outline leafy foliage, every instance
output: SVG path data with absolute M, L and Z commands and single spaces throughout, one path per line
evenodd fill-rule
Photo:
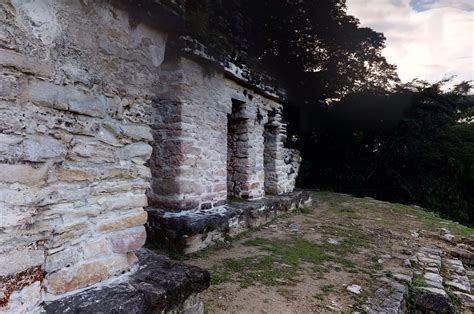
M 307 161 L 301 174 L 300 185 L 350 192 L 362 195 L 368 195 L 392 201 L 418 204 L 437 211 L 447 217 L 465 222 L 474 222 L 474 125 L 469 118 L 472 114 L 474 106 L 474 97 L 465 95 L 467 90 L 461 88 L 466 82 L 456 86 L 449 92 L 442 92 L 443 81 L 432 85 L 422 81 L 415 81 L 402 87 L 394 94 L 381 97 L 362 95 L 349 97 L 337 105 L 326 110 L 319 118 L 325 121 L 310 135 L 300 134 L 300 140 L 297 145 L 303 152 L 304 159 Z
M 281 82 L 288 91 L 290 103 L 305 104 L 312 106 L 338 99 L 352 92 L 369 91 L 376 93 L 384 93 L 398 82 L 395 66 L 388 64 L 381 54 L 385 39 L 383 35 L 368 28 L 359 28 L 359 21 L 346 13 L 345 0 L 326 0 L 322 1 L 306 0 L 295 1 L 281 0 L 187 0 L 187 30 L 194 37 L 200 40 L 217 53 L 226 55 L 237 63 L 245 63 L 255 69 L 271 74 Z

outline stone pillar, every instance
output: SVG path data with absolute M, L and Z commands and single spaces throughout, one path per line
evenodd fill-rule
M 232 99 L 232 112 L 228 117 L 228 139 L 227 143 L 228 147 L 227 154 L 227 172 L 228 196 L 249 199 L 258 199 L 263 197 L 263 131 L 262 122 L 263 116 L 258 117 L 260 113 L 259 108 L 250 105 L 244 102 L 240 102 Z
M 281 119 L 281 111 L 278 109 L 268 112 L 268 121 L 265 127 L 265 148 L 264 152 L 265 166 L 265 193 L 272 195 L 278 195 L 287 192 L 283 187 L 283 182 L 285 179 L 284 146 L 284 142 L 286 139 L 286 126 Z

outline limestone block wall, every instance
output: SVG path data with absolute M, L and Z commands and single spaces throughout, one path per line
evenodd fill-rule
M 151 108 L 156 105 L 155 90 L 160 78 L 159 68 L 164 56 L 166 36 L 146 25 L 130 23 L 127 13 L 104 1 L 72 0 L 5 0 L 0 3 L 0 185 L 0 311 L 14 312 L 29 311 L 41 302 L 97 283 L 130 270 L 137 259 L 133 252 L 144 244 L 147 200 L 146 193 L 152 173 L 146 163 L 152 153 Z
M 235 196 L 251 199 L 257 199 L 264 196 L 264 127 L 268 120 L 268 112 L 277 108 L 281 108 L 281 104 L 253 92 L 225 76 L 224 71 L 215 69 L 186 57 L 165 59 L 161 69 L 161 80 L 159 97 L 165 103 L 169 104 L 170 111 L 181 112 L 179 116 L 153 124 L 155 139 L 162 139 L 173 134 L 174 139 L 169 141 L 174 150 L 155 148 L 152 159 L 158 164 L 163 160 L 163 165 L 152 167 L 153 180 L 150 203 L 164 209 L 177 211 L 218 206 L 226 203 L 228 196 Z M 228 176 L 228 126 L 232 116 L 232 104 L 237 102 L 243 106 L 238 118 L 244 121 L 238 137 L 242 149 L 238 150 L 240 162 L 238 168 L 232 168 Z M 155 106 L 154 116 L 163 117 L 163 106 Z M 233 176 L 233 185 L 238 187 L 229 189 L 228 178 Z M 168 162 L 177 165 L 172 169 L 165 166 Z M 163 147 L 161 141 L 155 141 L 155 145 Z

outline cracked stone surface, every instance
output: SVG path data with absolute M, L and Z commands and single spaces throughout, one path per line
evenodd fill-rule
M 113 284 L 92 289 L 48 303 L 43 308 L 46 313 L 153 313 L 172 310 L 189 313 L 202 313 L 202 303 L 197 295 L 209 287 L 210 277 L 208 272 L 196 267 L 174 263 L 166 257 L 158 255 L 146 249 L 141 249 L 137 254 L 139 258 L 139 269 L 124 282 Z

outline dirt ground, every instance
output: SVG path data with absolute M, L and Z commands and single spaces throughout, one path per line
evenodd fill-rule
M 439 238 L 440 228 L 446 228 L 457 237 L 474 238 L 473 229 L 442 219 L 418 207 L 387 203 L 367 198 L 356 198 L 348 195 L 316 191 L 313 196 L 313 206 L 281 217 L 266 225 L 250 231 L 236 239 L 188 258 L 185 262 L 211 271 L 211 287 L 202 295 L 206 313 L 314 313 L 337 312 L 348 313 L 360 311 L 367 300 L 383 283 L 381 279 L 400 274 L 409 274 L 410 270 L 405 261 L 421 246 L 434 245 L 441 247 L 449 245 Z M 357 285 L 361 287 L 359 295 L 348 290 L 350 285 Z

